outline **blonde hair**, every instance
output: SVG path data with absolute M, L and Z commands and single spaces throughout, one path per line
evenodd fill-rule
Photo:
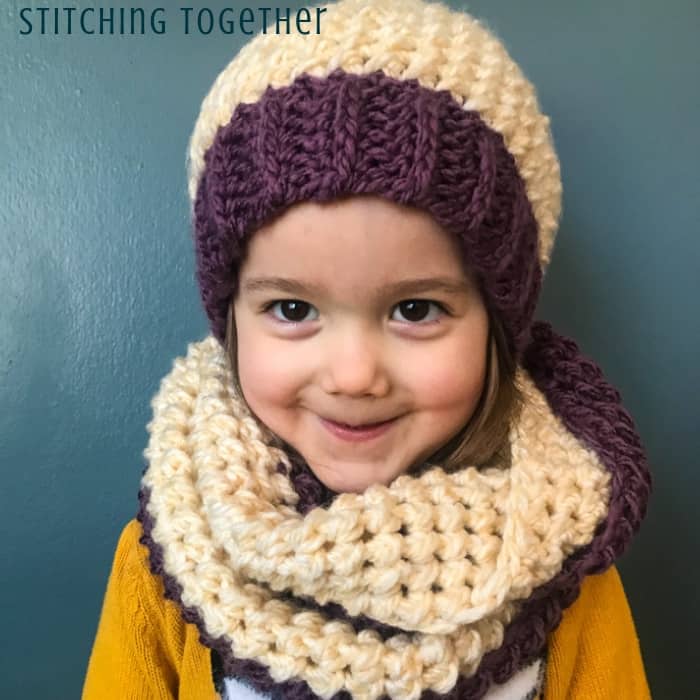
M 510 425 L 516 421 L 523 404 L 523 397 L 515 381 L 517 362 L 509 348 L 503 326 L 494 314 L 489 312 L 489 335 L 487 343 L 487 361 L 485 382 L 479 402 L 467 424 L 443 446 L 424 462 L 424 467 L 430 462 L 440 464 L 447 473 L 469 465 L 486 466 L 496 461 L 509 460 L 508 438 Z M 251 412 L 242 391 L 237 364 L 237 334 L 233 298 L 228 306 L 225 340 L 225 353 L 233 378 L 234 385 L 239 396 Z

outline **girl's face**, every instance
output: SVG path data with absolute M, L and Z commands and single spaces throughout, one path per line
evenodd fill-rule
M 374 483 L 389 484 L 397 476 L 418 465 L 459 432 L 473 414 L 485 383 L 488 330 L 488 316 L 475 284 L 462 266 L 458 244 L 427 213 L 373 196 L 362 195 L 323 204 L 308 202 L 297 204 L 253 235 L 241 270 L 239 289 L 234 305 L 237 332 L 238 372 L 244 396 L 256 417 L 300 454 L 322 483 L 336 492 L 361 492 Z M 338 434 L 323 419 L 357 425 L 392 420 L 380 434 L 352 440 Z

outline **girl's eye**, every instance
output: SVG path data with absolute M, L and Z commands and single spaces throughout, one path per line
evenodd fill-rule
M 313 309 L 312 305 L 299 300 L 280 300 L 272 302 L 265 307 L 264 311 L 268 311 L 279 305 L 282 314 L 282 318 L 273 313 L 273 316 L 279 320 L 285 322 L 297 323 L 303 321 L 309 309 Z
M 427 300 L 421 299 L 414 299 L 400 302 L 396 307 L 397 310 L 400 310 L 405 319 L 411 323 L 428 322 L 434 321 L 446 311 L 441 304 Z M 437 317 L 425 319 L 429 312 L 430 306 L 438 310 Z
M 395 308 L 400 311 L 405 321 L 412 324 L 433 322 L 447 311 L 440 303 L 422 299 L 413 299 L 400 302 Z M 316 311 L 312 304 L 299 300 L 290 299 L 273 301 L 266 305 L 263 310 L 267 313 L 277 307 L 279 308 L 279 315 L 273 312 L 273 316 L 281 322 L 294 323 L 299 323 L 305 320 L 316 320 L 306 318 L 310 310 Z M 431 308 L 438 311 L 430 317 Z

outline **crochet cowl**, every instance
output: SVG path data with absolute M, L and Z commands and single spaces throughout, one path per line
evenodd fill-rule
M 557 335 L 546 322 L 536 321 L 516 377 L 526 403 L 509 433 L 509 453 L 486 466 L 470 465 L 448 474 L 437 464 L 429 464 L 416 475 L 403 474 L 388 486 L 372 485 L 362 494 L 330 494 L 314 486 L 309 466 L 293 462 L 236 394 L 224 349 L 212 335 L 189 346 L 186 356 L 177 358 L 153 400 L 139 511 L 152 572 L 162 578 L 167 596 L 181 607 L 184 620 L 198 625 L 201 641 L 219 654 L 226 674 L 276 698 L 410 699 L 439 697 L 476 700 L 544 653 L 548 634 L 560 623 L 562 611 L 576 599 L 584 576 L 604 571 L 625 550 L 645 514 L 651 482 L 639 437 L 618 393 L 571 339 Z
M 257 35 L 218 77 L 204 101 L 189 145 L 188 164 L 198 282 L 212 333 L 177 359 L 153 400 L 139 513 L 153 573 L 162 578 L 166 592 L 222 661 L 224 673 L 274 697 L 380 700 L 478 699 L 541 656 L 563 610 L 575 600 L 584 576 L 603 572 L 625 550 L 645 514 L 651 484 L 645 456 L 631 418 L 597 365 L 533 314 L 552 249 L 560 210 L 561 182 L 547 117 L 540 113 L 534 89 L 494 36 L 467 14 L 420 0 L 345 0 L 326 7 L 320 34 Z M 289 454 L 238 397 L 222 345 L 227 309 L 236 289 L 247 242 L 260 226 L 298 201 L 325 201 L 362 192 L 426 210 L 459 241 L 491 314 L 499 316 L 518 362 L 516 380 L 525 402 L 509 433 L 507 449 L 486 465 L 467 464 L 447 474 L 438 463 L 357 494 L 335 494 L 324 488 L 298 454 Z

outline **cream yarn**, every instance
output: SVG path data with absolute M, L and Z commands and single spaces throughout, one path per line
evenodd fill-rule
M 362 494 L 341 494 L 328 509 L 316 508 L 303 517 L 293 508 L 298 498 L 287 476 L 276 471 L 279 462 L 290 465 L 284 452 L 271 446 L 271 434 L 250 415 L 235 394 L 223 347 L 211 336 L 189 346 L 186 357 L 177 358 L 152 402 L 154 416 L 147 426 L 151 436 L 144 455 L 150 464 L 142 480 L 150 495 L 147 508 L 155 522 L 152 538 L 163 550 L 164 570 L 182 586 L 182 604 L 197 609 L 210 635 L 229 639 L 237 658 L 254 658 L 265 664 L 276 683 L 295 677 L 305 680 L 316 694 L 327 699 L 344 688 L 355 698 L 373 700 L 385 694 L 400 700 L 416 699 L 426 689 L 447 693 L 459 675 L 473 675 L 485 653 L 502 645 L 504 628 L 534 588 L 557 574 L 567 556 L 592 540 L 596 526 L 607 514 L 610 475 L 593 452 L 583 446 L 566 430 L 522 368 L 516 377 L 527 398 L 521 418 L 510 432 L 511 465 L 480 470 L 470 467 L 449 475 L 437 467 L 416 478 L 404 474 L 387 487 L 375 485 Z M 363 614 L 406 631 L 384 640 L 373 630 L 355 631 L 350 624 L 294 605 L 274 593 L 289 588 L 295 593 L 342 604 L 351 615 Z
M 455 100 L 467 110 L 476 110 L 487 125 L 501 134 L 520 171 L 538 226 L 540 263 L 543 273 L 549 263 L 561 209 L 561 184 L 559 163 L 553 146 L 548 117 L 540 112 L 535 89 L 509 55 L 501 42 L 477 20 L 463 11 L 457 12 L 439 2 L 429 3 L 422 0 L 343 0 L 322 6 L 328 9 L 321 17 L 320 34 L 259 34 L 247 43 L 219 75 L 204 100 L 189 142 L 187 158 L 189 199 L 193 205 L 206 151 L 213 142 L 217 127 L 227 124 L 238 104 L 258 102 L 268 85 L 275 88 L 288 85 L 303 71 L 322 78 L 337 68 L 359 75 L 379 70 L 396 79 L 417 79 L 422 86 L 437 90 L 449 90 Z

